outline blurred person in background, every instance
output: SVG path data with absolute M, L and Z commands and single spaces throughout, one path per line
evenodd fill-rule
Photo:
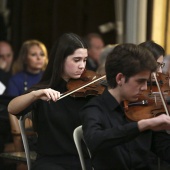
M 34 85 L 39 82 L 47 65 L 48 61 L 48 55 L 46 47 L 43 43 L 37 40 L 29 40 L 24 42 L 20 50 L 18 58 L 14 63 L 12 70 L 13 71 L 13 75 L 10 79 L 7 88 L 7 95 L 12 96 L 18 96 L 24 93 L 26 90 Z
M 98 68 L 96 72 L 101 75 L 105 75 L 105 62 L 108 55 L 114 48 L 117 44 L 108 44 L 110 45 L 106 45 L 103 49 L 99 57 L 99 64 Z
M 105 44 L 104 43 L 103 39 L 102 38 L 99 34 L 95 33 L 89 33 L 85 38 L 85 40 L 88 46 L 88 59 L 86 65 L 86 69 L 89 70 L 96 71 L 98 67 L 99 63 L 99 57 L 103 49 Z
M 13 51 L 12 47 L 9 42 L 5 41 L 0 41 L 0 84 L 1 82 L 0 87 L 0 95 L 5 94 L 5 90 L 7 86 L 9 78 L 11 77 L 11 68 L 13 61 Z
M 11 98 L 24 94 L 26 90 L 27 90 L 39 82 L 42 77 L 43 74 L 48 62 L 48 55 L 46 47 L 43 43 L 37 40 L 28 40 L 23 43 L 20 50 L 19 55 L 17 59 L 14 63 L 12 68 L 12 72 L 13 74 L 9 80 L 6 92 L 8 97 L 12 97 Z M 36 136 L 32 136 L 28 141 L 30 149 L 32 150 L 36 150 L 37 137 Z M 14 123 L 15 125 L 17 120 L 16 116 L 10 115 L 9 119 L 11 128 L 12 128 Z M 17 150 L 15 151 L 18 151 L 17 147 L 15 147 Z
M 11 68 L 13 61 L 14 55 L 13 50 L 11 44 L 7 41 L 1 40 L 0 43 L 0 153 L 5 152 L 12 152 L 14 148 L 12 144 L 11 145 L 12 139 L 11 132 L 7 109 L 7 106 L 10 99 L 6 95 L 6 89 L 8 82 L 8 81 L 11 76 Z M 4 169 L 5 167 L 5 163 L 4 165 L 3 159 L 0 158 L 0 169 Z

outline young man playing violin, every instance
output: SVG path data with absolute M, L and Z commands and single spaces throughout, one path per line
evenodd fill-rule
M 122 44 L 115 47 L 111 53 L 107 57 L 105 68 L 108 87 L 101 95 L 94 98 L 80 110 L 80 114 L 82 121 L 83 130 L 85 141 L 92 154 L 92 162 L 95 170 L 133 170 L 147 170 L 152 169 L 149 157 L 151 151 L 162 159 L 170 163 L 170 135 L 168 135 L 166 131 L 170 130 L 170 117 L 165 114 L 162 114 L 156 117 L 152 117 L 148 119 L 143 119 L 142 114 L 147 111 L 150 115 L 150 111 L 143 109 L 141 111 L 141 118 L 139 121 L 129 120 L 126 115 L 123 105 L 123 101 L 135 102 L 142 95 L 143 91 L 147 90 L 147 82 L 151 73 L 157 71 L 157 64 L 152 54 L 146 48 L 132 44 Z

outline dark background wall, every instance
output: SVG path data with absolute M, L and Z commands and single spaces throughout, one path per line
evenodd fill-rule
M 99 27 L 100 25 L 104 25 L 110 22 L 114 25 L 116 23 L 115 12 L 115 2 L 118 0 L 7 0 L 7 7 L 10 12 L 8 24 L 4 25 L 0 15 L 0 33 L 0 39 L 8 39 L 11 43 L 14 49 L 15 53 L 15 58 L 17 58 L 18 53 L 21 46 L 24 41 L 31 39 L 36 39 L 42 41 L 46 46 L 49 51 L 57 38 L 62 34 L 66 32 L 73 32 L 78 34 L 83 37 L 88 33 L 93 32 L 99 33 L 103 38 L 106 44 L 112 44 L 117 43 L 116 40 L 117 33 L 116 29 L 112 29 L 105 33 L 100 32 Z M 152 0 L 148 1 L 148 11 L 147 34 L 147 39 L 151 38 L 150 37 L 151 23 L 152 17 L 151 19 L 152 5 Z M 126 15 L 126 9 L 124 6 L 124 15 Z M 126 0 L 124 0 L 124 5 L 126 6 Z M 126 21 L 124 19 L 124 25 L 126 25 Z
M 11 28 L 10 35 L 10 40 L 15 50 L 16 57 L 22 43 L 26 40 L 31 39 L 37 39 L 43 42 L 46 46 L 49 51 L 50 51 L 52 45 L 57 38 L 62 34 L 66 32 L 73 32 L 83 36 L 90 32 L 96 32 L 101 34 L 106 44 L 111 43 L 115 43 L 116 35 L 116 31 L 112 30 L 106 33 L 102 34 L 99 30 L 98 26 L 110 22 L 115 22 L 114 5 L 114 0 L 61 0 L 10 0 L 8 3 L 8 7 L 10 11 L 10 18 L 9 27 Z

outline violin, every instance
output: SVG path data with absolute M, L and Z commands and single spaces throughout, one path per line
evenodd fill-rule
M 96 96 L 103 93 L 104 90 L 107 85 L 106 80 L 102 80 L 107 76 L 101 76 L 93 71 L 89 70 L 85 70 L 79 79 L 71 79 L 67 84 L 68 91 L 66 93 L 62 94 L 60 98 L 59 99 L 63 98 L 69 95 L 73 97 L 83 97 L 92 96 Z
M 138 121 L 144 119 L 152 118 L 161 114 L 165 113 L 165 110 L 163 106 L 162 102 L 160 102 L 160 99 L 158 102 L 151 98 L 145 96 L 141 96 L 138 100 L 138 102 L 134 102 L 130 103 L 128 101 L 124 101 L 124 104 L 125 114 L 128 119 L 134 121 Z
M 169 92 L 170 94 L 170 86 L 169 82 L 170 78 L 168 74 L 160 73 L 156 73 L 156 76 L 158 80 L 159 85 L 163 94 L 166 95 L 170 95 Z M 156 94 L 157 93 L 159 94 L 158 88 L 155 80 L 154 82 L 152 81 L 150 81 L 149 86 L 150 87 L 149 90 L 150 90 L 152 94 Z
M 129 120 L 135 121 L 139 121 L 139 120 L 151 118 L 165 113 L 169 116 L 169 112 L 167 104 L 165 100 L 165 98 L 161 90 L 161 87 L 164 91 L 169 91 L 169 86 L 165 80 L 167 80 L 167 78 L 165 75 L 153 73 L 155 79 L 155 83 L 156 83 L 155 89 L 150 89 L 140 96 L 137 102 L 133 102 L 129 103 L 128 101 L 124 101 L 124 104 L 125 114 Z M 160 80 L 163 82 L 160 87 Z M 159 78 L 159 83 L 158 81 Z M 156 88 L 157 87 L 157 90 Z

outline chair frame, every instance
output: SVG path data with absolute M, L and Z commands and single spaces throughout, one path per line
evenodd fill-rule
M 31 115 L 32 117 L 31 112 L 27 113 L 26 115 L 20 116 L 18 120 L 21 133 L 21 135 L 22 139 L 25 152 L 26 159 L 28 170 L 31 170 L 31 166 L 32 164 L 31 159 L 30 150 L 27 137 L 25 127 L 25 121 L 28 117 L 29 118 L 29 120 Z
M 81 166 L 82 166 L 82 170 L 86 170 L 86 167 L 84 158 L 82 149 L 81 145 L 81 141 L 83 140 L 87 148 L 89 155 L 90 159 L 91 158 L 91 154 L 85 142 L 83 135 L 82 125 L 80 126 L 79 126 L 76 128 L 75 129 L 73 133 L 73 138 L 77 149 L 80 160 Z M 94 170 L 93 167 L 92 169 Z
M 81 140 L 83 140 L 87 148 L 90 158 L 91 158 L 91 154 L 90 151 L 87 146 L 85 142 L 83 134 L 82 126 L 83 125 L 79 126 L 76 128 L 75 129 L 73 133 L 73 138 L 78 152 L 82 168 L 82 170 L 86 170 L 86 166 L 85 163 L 82 149 L 81 144 Z M 158 170 L 162 169 L 161 168 L 160 158 L 158 158 Z M 92 169 L 93 170 L 94 170 L 93 166 Z

